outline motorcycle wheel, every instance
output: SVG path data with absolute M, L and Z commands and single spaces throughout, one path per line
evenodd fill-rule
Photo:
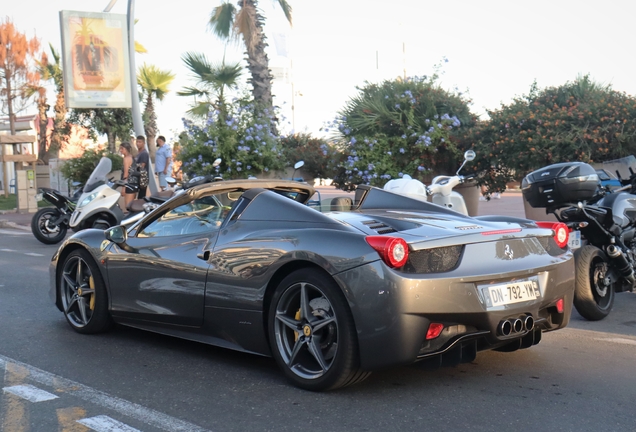
M 45 244 L 54 244 L 58 243 L 64 239 L 67 233 L 68 227 L 63 224 L 53 225 L 50 221 L 61 216 L 61 214 L 58 209 L 47 207 L 39 210 L 33 217 L 31 221 L 31 229 L 33 234 L 37 240 Z
M 615 293 L 614 283 L 610 282 L 607 276 L 608 268 L 608 256 L 600 249 L 591 245 L 585 245 L 574 253 L 576 270 L 574 305 L 579 314 L 588 320 L 595 321 L 605 318 L 610 312 L 613 306 Z

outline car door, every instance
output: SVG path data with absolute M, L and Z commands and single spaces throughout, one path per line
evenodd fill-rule
M 206 277 L 209 265 L 203 257 L 213 247 L 227 209 L 214 194 L 192 198 L 185 202 L 181 200 L 164 208 L 155 210 L 152 218 L 144 221 L 128 239 L 125 246 L 112 245 L 108 260 L 108 272 L 111 300 L 111 309 L 114 316 L 176 325 L 201 326 L 203 322 Z

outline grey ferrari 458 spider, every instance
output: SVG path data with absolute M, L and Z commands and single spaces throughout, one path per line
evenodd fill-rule
M 73 329 L 81 333 L 103 332 L 115 323 L 266 356 L 272 356 L 294 385 L 311 390 L 333 389 L 362 381 L 374 369 L 423 361 L 438 365 L 473 361 L 478 351 L 492 349 L 511 351 L 536 345 L 544 332 L 565 327 L 570 319 L 574 285 L 574 263 L 564 226 L 501 216 L 467 217 L 434 204 L 367 186 L 359 186 L 353 199 L 345 197 L 311 205 L 314 188 L 303 183 L 281 180 L 238 180 L 205 184 L 181 192 L 128 229 L 120 226 L 104 230 L 84 230 L 67 239 L 54 255 L 50 268 L 50 296 Z

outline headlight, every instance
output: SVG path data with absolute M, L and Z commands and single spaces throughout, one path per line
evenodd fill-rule
M 79 208 L 83 207 L 87 205 L 96 198 L 98 194 L 96 193 L 92 193 L 92 194 L 82 200 L 78 207 Z

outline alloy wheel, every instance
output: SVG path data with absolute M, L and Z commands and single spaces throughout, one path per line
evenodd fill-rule
M 298 282 L 288 287 L 279 300 L 277 304 L 274 325 L 274 334 L 277 348 L 282 359 L 290 370 L 300 378 L 311 380 L 322 376 L 333 366 L 338 348 L 338 322 L 334 308 L 324 292 L 318 287 L 306 282 Z
M 87 262 L 79 256 L 71 256 L 65 263 L 62 274 L 61 287 L 61 291 L 63 310 L 69 321 L 75 327 L 81 328 L 89 324 L 93 315 L 95 307 L 95 285 L 93 276 L 90 268 Z

